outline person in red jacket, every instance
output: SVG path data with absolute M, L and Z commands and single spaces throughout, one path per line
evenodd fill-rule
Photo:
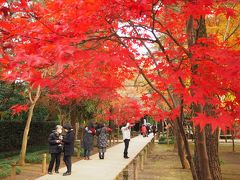
M 141 132 L 144 138 L 145 137 L 147 136 L 147 129 L 145 125 L 142 125 Z

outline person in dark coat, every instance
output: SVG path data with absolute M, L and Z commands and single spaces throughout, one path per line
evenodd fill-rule
M 157 131 L 156 125 L 154 125 L 156 124 L 152 125 L 152 130 L 154 137 Z
M 102 124 L 96 131 L 96 135 L 98 136 L 97 143 L 99 153 L 99 157 L 100 159 L 104 159 L 104 154 L 105 154 L 108 143 L 108 132 L 110 132 L 113 130 L 107 127 L 106 128 L 104 124 Z
M 51 154 L 51 158 L 48 169 L 48 174 L 52 174 L 53 167 L 55 162 L 55 173 L 59 173 L 60 160 L 62 149 L 62 134 L 61 136 L 62 130 L 62 126 L 58 125 L 57 125 L 54 131 L 50 134 L 48 139 L 49 145 L 49 153 Z
M 96 131 L 92 123 L 89 123 L 87 127 L 85 127 L 85 129 L 83 139 L 82 145 L 84 150 L 84 159 L 86 160 L 90 160 L 90 154 L 93 147 L 93 144 L 94 136 L 96 132 Z
M 75 135 L 72 127 L 71 124 L 65 124 L 63 127 L 63 128 L 66 133 L 66 134 L 63 139 L 64 146 L 63 150 L 64 154 L 64 159 L 63 159 L 67 167 L 67 171 L 62 175 L 64 176 L 71 175 L 71 170 L 72 166 L 71 157 L 74 153 L 74 145 Z

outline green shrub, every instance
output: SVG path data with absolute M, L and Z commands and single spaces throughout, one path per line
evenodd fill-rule
M 43 154 L 46 153 L 47 155 L 47 162 L 51 161 L 50 160 L 50 155 L 45 151 L 37 151 L 39 152 L 29 153 L 26 155 L 26 159 L 25 159 L 27 163 L 41 163 L 43 159 Z
M 48 117 L 49 110 L 47 109 L 48 108 L 40 104 L 38 104 L 34 109 L 33 118 L 32 116 L 32 121 L 45 121 L 46 119 L 46 117 Z
M 19 154 L 19 151 L 11 151 L 7 152 L 1 152 L 0 157 L 0 159 L 2 159 L 14 156 Z
M 0 134 L 0 152 L 7 151 L 12 151 L 20 149 L 21 147 L 23 132 L 24 132 L 25 122 L 21 121 L 0 121 L 0 125 L 1 129 Z M 29 134 L 28 146 L 44 145 L 48 145 L 48 144 L 47 140 L 49 135 L 52 131 L 52 129 L 56 126 L 57 122 L 32 122 L 31 125 L 30 129 Z
M 74 147 L 74 156 L 77 156 L 78 154 L 83 157 L 84 155 L 84 149 L 82 148 Z
M 0 163 L 0 179 L 4 178 L 11 175 L 11 165 L 10 164 Z M 18 167 L 16 167 L 16 174 L 20 174 L 21 173 L 21 169 Z
M 16 151 L 11 151 L 5 152 L 1 152 L 0 157 L 0 161 L 3 161 L 1 160 L 7 158 L 10 159 L 8 158 L 14 159 L 12 158 L 17 159 L 18 159 L 18 158 L 20 151 L 18 150 Z M 27 153 L 30 153 L 39 151 L 43 151 L 47 152 L 48 150 L 48 145 L 43 145 L 45 146 L 37 146 L 27 147 Z

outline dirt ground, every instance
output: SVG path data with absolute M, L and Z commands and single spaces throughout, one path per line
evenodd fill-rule
M 221 166 L 222 170 L 223 180 L 240 180 L 240 145 L 239 143 L 236 147 L 236 151 L 234 152 L 232 152 L 232 148 L 231 143 L 222 143 L 221 142 L 219 151 Z
M 139 180 L 192 180 L 192 176 L 190 170 L 186 170 L 182 169 L 177 152 L 173 151 L 173 145 L 163 145 L 155 144 L 153 151 L 148 155 L 148 159 L 144 164 L 144 170 L 142 171 L 139 170 L 138 177 Z M 220 155 L 221 166 L 222 170 L 223 180 L 240 180 L 240 144 L 238 144 L 236 148 L 236 152 L 232 152 L 232 148 L 231 143 L 220 143 L 220 151 L 219 155 Z M 133 180 L 133 167 L 132 165 L 128 167 L 128 176 L 129 174 L 128 180 Z M 193 145 L 191 145 L 192 151 L 193 149 Z M 121 176 L 120 180 L 124 179 Z

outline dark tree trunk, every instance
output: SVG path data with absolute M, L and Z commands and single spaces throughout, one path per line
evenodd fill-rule
M 183 113 L 183 100 L 181 100 L 180 107 L 180 117 L 178 118 L 177 119 L 178 126 L 179 132 L 182 137 L 184 144 L 185 150 L 187 155 L 187 159 L 190 166 L 190 169 L 192 174 L 193 180 L 199 180 L 197 175 L 196 170 L 193 159 L 191 153 L 187 137 L 186 136 L 185 131 L 183 125 L 184 118 Z
M 72 126 L 76 136 L 77 134 L 76 129 L 77 115 L 77 108 L 76 99 L 72 104 L 71 106 L 73 106 L 69 109 L 70 113 L 70 122 Z
M 213 133 L 212 130 L 212 129 L 210 125 L 207 125 L 205 128 L 206 136 L 207 154 L 208 152 L 209 165 L 212 179 L 215 180 L 222 180 L 221 170 L 219 158 L 218 153 L 218 137 L 219 131 L 218 127 Z
M 196 159 L 195 163 L 197 163 L 196 166 L 198 168 L 196 171 L 198 174 L 199 180 L 210 180 L 212 179 L 211 176 L 209 164 L 208 154 L 207 151 L 206 140 L 205 131 L 204 129 L 201 131 L 199 126 L 197 126 L 196 129 L 196 151 L 195 157 Z
M 177 120 L 176 120 L 174 124 L 174 132 L 175 130 L 174 134 L 176 142 L 175 143 L 177 147 L 176 147 L 177 149 L 181 164 L 183 169 L 189 169 L 190 167 L 189 162 L 188 162 L 186 153 L 183 139 L 182 135 L 180 134 L 178 125 Z

